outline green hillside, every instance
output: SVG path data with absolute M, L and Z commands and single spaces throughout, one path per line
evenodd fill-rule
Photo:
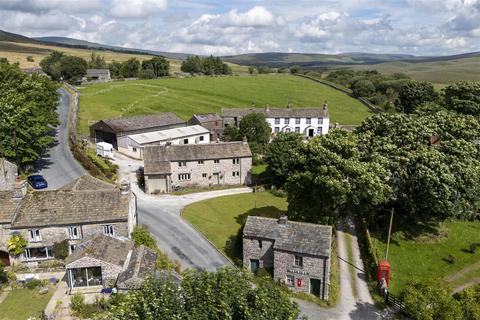
M 187 121 L 194 113 L 219 112 L 225 107 L 249 107 L 253 103 L 257 106 L 285 107 L 290 99 L 293 107 L 322 107 L 324 100 L 328 101 L 331 121 L 343 124 L 358 124 L 369 115 L 369 110 L 357 100 L 336 90 L 309 80 L 289 75 L 271 75 L 267 76 L 213 77 L 178 79 L 164 79 L 117 82 L 87 86 L 79 88 L 80 93 L 79 130 L 81 134 L 88 135 L 88 126 L 98 120 L 107 118 L 132 115 L 151 114 L 159 112 L 172 111 Z

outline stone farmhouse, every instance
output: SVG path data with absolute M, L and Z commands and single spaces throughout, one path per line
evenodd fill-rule
M 293 291 L 310 293 L 323 299 L 328 300 L 331 256 L 332 227 L 307 223 L 288 221 L 286 216 L 277 219 L 249 216 L 245 224 L 243 232 L 243 266 L 255 273 L 260 267 L 273 271 L 274 280 L 283 282 Z
M 110 70 L 108 69 L 87 69 L 86 73 L 86 77 L 88 81 L 105 82 L 107 82 L 111 80 Z
M 194 126 L 189 126 L 163 130 L 159 131 L 137 134 L 128 136 L 128 148 L 126 152 L 122 147 L 121 151 L 129 156 L 138 159 L 143 159 L 144 147 L 148 145 L 179 144 L 195 144 L 210 143 L 210 131 L 199 125 L 192 125 Z
M 205 114 L 195 114 L 187 121 L 188 125 L 200 125 L 210 131 L 210 140 L 213 141 L 217 140 L 221 135 L 223 131 L 223 122 L 221 117 L 215 113 L 209 113 Z
M 84 239 L 100 233 L 110 236 L 120 236 L 128 238 L 137 222 L 136 203 L 136 197 L 129 189 L 128 184 L 119 188 L 87 175 L 85 175 L 58 190 L 37 192 L 22 193 L 15 189 L 0 192 L 0 199 L 2 203 L 0 210 L 0 255 L 4 258 L 8 255 L 6 244 L 8 239 L 15 234 L 20 234 L 29 242 L 24 253 L 17 257 L 9 256 L 8 264 L 12 261 L 19 261 L 34 268 L 41 261 L 53 259 L 52 244 L 68 240 L 71 252 Z
M 328 111 L 328 106 L 325 104 L 323 108 L 272 108 L 268 107 L 264 108 L 230 109 L 222 109 L 222 117 L 224 127 L 231 126 L 238 126 L 242 118 L 248 114 L 253 113 L 260 113 L 265 115 L 266 120 L 269 124 L 273 134 L 277 134 L 281 132 L 294 132 L 301 133 L 307 138 L 311 138 L 317 135 L 324 135 L 328 133 L 330 123 Z
M 138 134 L 157 131 L 185 126 L 187 124 L 174 113 L 170 112 L 163 113 L 145 116 L 139 116 L 101 120 L 90 126 L 90 137 L 93 142 L 106 142 L 112 144 L 114 148 L 120 151 L 122 150 L 126 152 L 128 151 L 128 136 Z
M 78 245 L 74 252 L 66 259 L 66 266 L 67 282 L 71 292 L 80 289 L 84 293 L 86 288 L 98 293 L 102 287 L 115 287 L 119 290 L 126 290 L 133 289 L 141 285 L 143 281 L 146 277 L 155 275 L 157 254 L 152 250 L 147 248 L 143 245 L 135 248 L 133 241 L 122 237 L 112 237 L 101 234 L 97 234 Z
M 236 185 L 249 184 L 251 180 L 252 156 L 250 149 L 246 141 L 241 142 L 227 142 L 206 144 L 182 145 L 147 146 L 144 151 L 144 161 L 145 187 L 147 193 L 172 192 L 177 187 L 204 186 L 221 185 Z

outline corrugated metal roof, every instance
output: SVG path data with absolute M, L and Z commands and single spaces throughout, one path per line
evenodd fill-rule
M 209 130 L 199 125 L 195 125 L 193 126 L 189 126 L 170 129 L 151 132 L 132 135 L 129 136 L 133 141 L 139 144 L 145 144 L 163 141 L 166 141 L 170 139 L 175 139 L 197 135 L 208 134 Z

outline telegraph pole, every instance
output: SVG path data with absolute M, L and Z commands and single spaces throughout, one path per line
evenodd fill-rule
M 390 221 L 388 235 L 387 240 L 387 244 L 385 256 L 385 260 L 388 260 L 389 248 L 390 243 L 391 235 L 393 220 L 394 212 L 394 208 L 392 208 L 391 211 Z

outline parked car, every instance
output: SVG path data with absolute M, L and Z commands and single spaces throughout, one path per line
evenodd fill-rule
M 28 182 L 32 187 L 34 189 L 43 189 L 48 187 L 48 184 L 44 177 L 40 175 L 32 175 L 28 177 Z

